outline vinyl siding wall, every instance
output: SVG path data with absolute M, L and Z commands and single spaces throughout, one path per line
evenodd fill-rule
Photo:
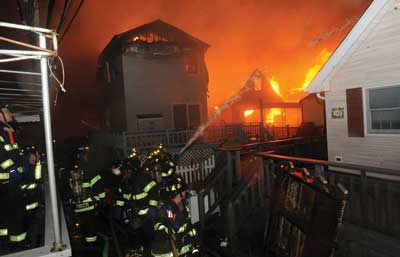
M 400 85 L 400 0 L 396 0 L 390 2 L 385 8 L 384 13 L 380 14 L 372 25 L 367 30 L 364 37 L 355 44 L 338 68 L 335 73 L 331 76 L 330 85 L 331 90 L 326 93 L 326 103 L 328 150 L 329 160 L 335 161 L 337 156 L 341 156 L 343 162 L 350 163 L 388 168 L 400 170 L 400 134 L 368 134 L 367 130 L 366 107 L 365 91 L 369 88 L 375 88 L 396 85 Z M 346 101 L 346 88 L 363 87 L 364 119 L 364 137 L 348 137 Z M 331 110 L 335 107 L 344 107 L 344 119 L 331 119 Z

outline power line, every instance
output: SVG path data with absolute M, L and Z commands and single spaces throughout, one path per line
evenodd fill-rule
M 64 0 L 64 5 L 59 22 L 57 28 L 57 33 L 59 33 L 63 24 L 64 24 L 66 18 L 70 5 L 70 3 L 73 1 L 71 0 L 72 1 L 66 0 Z
M 82 6 L 85 0 L 81 0 L 81 1 L 71 20 L 66 29 L 62 35 L 59 40 L 59 44 L 60 44 L 62 40 L 69 30 L 73 22 L 80 10 L 80 9 Z

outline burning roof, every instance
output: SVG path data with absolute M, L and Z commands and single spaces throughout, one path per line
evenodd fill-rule
M 206 50 L 210 45 L 190 35 L 174 26 L 167 23 L 159 19 L 152 22 L 143 25 L 120 34 L 114 36 L 102 53 L 103 56 L 107 55 L 112 52 L 122 49 L 122 47 L 133 43 L 143 44 L 144 43 L 150 44 L 165 43 L 172 43 L 177 45 L 181 48 L 186 49 L 195 49 Z

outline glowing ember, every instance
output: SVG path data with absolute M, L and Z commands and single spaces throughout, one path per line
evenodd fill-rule
M 308 87 L 308 86 L 314 78 L 325 63 L 329 58 L 331 56 L 332 52 L 328 51 L 327 49 L 323 49 L 319 55 L 317 57 L 317 65 L 316 63 L 313 67 L 309 68 L 307 72 L 303 83 L 301 87 L 299 88 L 294 88 L 289 91 L 292 93 L 294 93 L 300 91 L 304 91 L 304 89 Z
M 139 36 L 135 36 L 133 39 L 134 42 L 139 40 L 140 39 Z
M 273 77 L 271 77 L 269 81 L 272 88 L 280 97 L 283 97 L 280 91 L 280 86 L 276 79 Z
M 248 110 L 244 111 L 244 116 L 247 117 L 253 114 L 254 112 L 254 110 L 250 109 L 252 110 Z
M 271 108 L 270 110 L 269 108 L 269 112 L 266 115 L 266 123 L 271 123 L 269 124 L 275 123 L 275 116 L 280 116 L 282 112 L 281 113 L 281 108 Z

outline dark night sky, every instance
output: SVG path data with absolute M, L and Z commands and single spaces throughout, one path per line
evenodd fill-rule
M 267 76 L 273 76 L 278 80 L 285 95 L 292 89 L 302 84 L 308 69 L 316 64 L 319 55 L 324 49 L 332 53 L 351 27 L 353 22 L 360 16 L 371 1 L 367 0 L 337 0 L 333 1 L 319 0 L 199 0 L 184 1 L 180 0 L 151 0 L 147 1 L 131 0 L 86 0 L 74 22 L 60 45 L 60 54 L 65 64 L 67 93 L 61 95 L 56 109 L 55 128 L 58 135 L 83 134 L 89 126 L 96 126 L 96 118 L 94 114 L 97 93 L 95 84 L 96 66 L 98 55 L 114 35 L 159 18 L 180 28 L 211 45 L 206 55 L 206 61 L 210 76 L 209 91 L 209 107 L 211 108 L 219 104 L 241 87 L 242 83 L 255 68 L 262 68 L 267 72 Z M 3 15 L 5 8 L 0 12 L 6 20 L 16 16 L 15 5 L 12 0 L 1 0 L 12 4 L 7 5 L 7 15 Z M 54 17 L 58 18 L 63 1 L 58 0 Z M 79 1 L 74 1 L 74 9 Z M 59 21 L 54 19 L 53 26 Z M 322 40 L 315 45 L 317 39 Z

